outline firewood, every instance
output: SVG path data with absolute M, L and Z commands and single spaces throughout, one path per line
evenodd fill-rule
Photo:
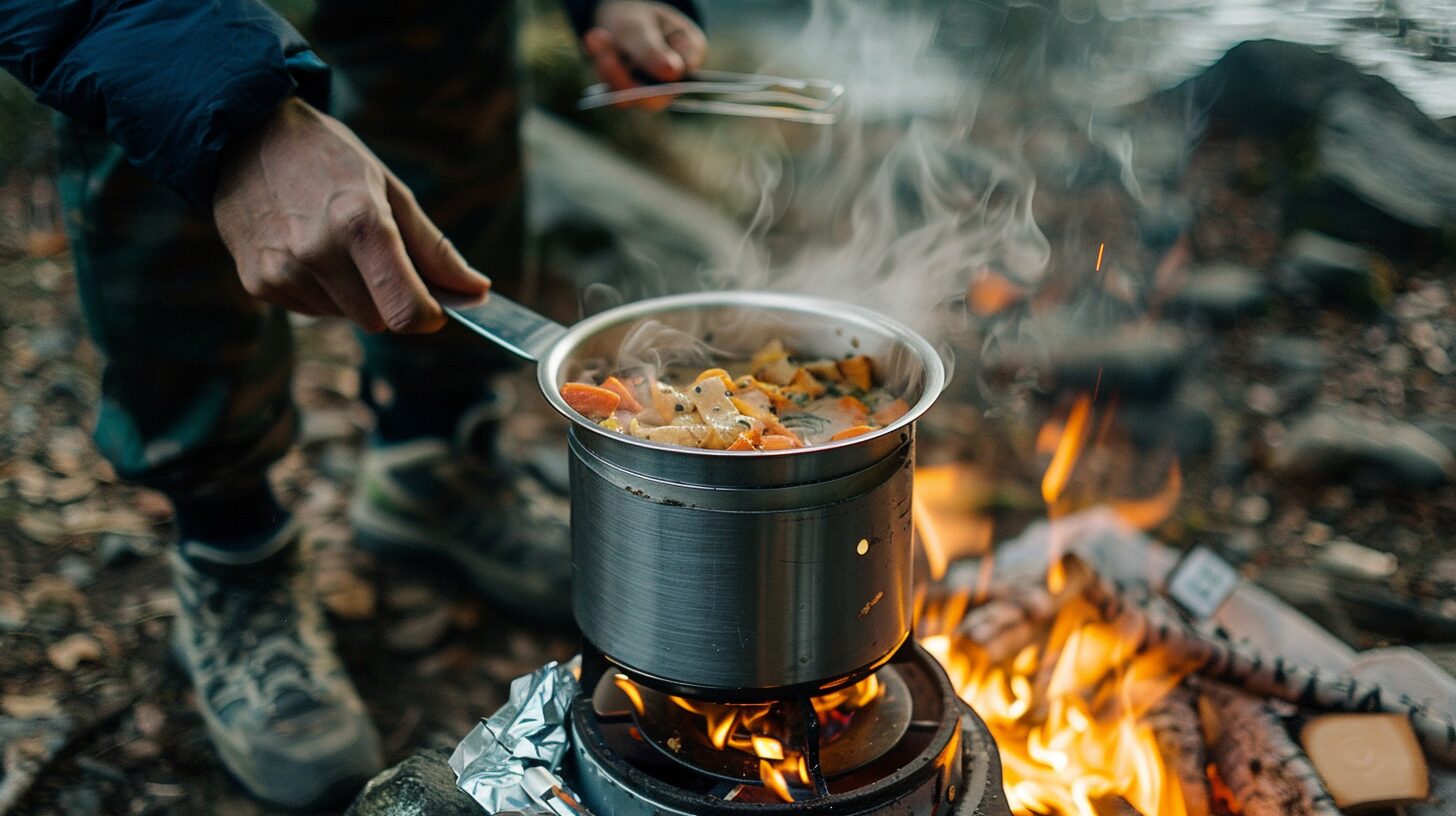
M 1206 771 L 1208 760 L 1206 745 L 1201 729 L 1196 705 L 1197 695 L 1188 686 L 1180 686 L 1166 695 L 1148 711 L 1143 719 L 1152 729 L 1167 772 L 1177 782 L 1188 816 L 1208 816 L 1211 812 L 1211 793 Z
M 1090 801 L 1097 816 L 1144 816 L 1141 812 L 1123 797 L 1115 794 L 1108 794 L 1094 797 Z
M 1265 702 L 1240 691 L 1209 682 L 1202 686 L 1199 704 L 1200 717 L 1214 763 L 1245 816 L 1342 816 L 1318 774 L 1296 742 L 1291 738 L 1282 721 Z
M 1316 669 L 1262 654 L 1246 644 L 1235 643 L 1217 634 L 1206 634 L 1172 613 L 1130 603 L 1112 583 L 1091 574 L 1091 569 L 1075 556 L 1067 556 L 1067 570 L 1082 572 L 1085 598 L 1099 609 L 1099 613 L 1106 621 L 1117 621 L 1139 632 L 1138 651 L 1159 650 L 1202 678 L 1236 686 L 1256 696 L 1280 699 L 1311 710 L 1346 712 L 1395 712 L 1408 718 L 1427 756 L 1456 768 L 1456 714 L 1383 689 L 1379 685 L 1343 675 L 1331 676 Z

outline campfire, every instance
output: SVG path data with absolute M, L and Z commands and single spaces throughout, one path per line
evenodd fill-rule
M 1182 479 L 1177 461 L 1168 464 L 1159 486 L 1145 496 L 1114 496 L 1106 490 L 1107 461 L 1128 461 L 1114 430 L 1113 409 L 1097 407 L 1091 395 L 1082 395 L 1041 427 L 1035 450 L 1048 460 L 1040 486 L 1049 516 L 1047 569 L 1034 581 L 1014 584 L 993 582 L 992 522 L 954 504 L 955 484 L 965 475 L 959 466 L 925 467 L 917 472 L 916 523 L 934 578 L 944 577 L 949 562 L 966 555 L 982 556 L 974 585 L 951 593 L 933 586 L 918 616 L 919 641 L 944 666 L 961 698 L 985 720 L 1000 752 L 1007 802 L 1017 816 L 1206 816 L 1210 814 L 1339 814 L 1342 808 L 1419 801 L 1429 795 L 1422 752 L 1449 762 L 1456 753 L 1456 729 L 1448 714 L 1348 678 L 1327 677 L 1242 646 L 1203 628 L 1149 588 L 1123 588 L 1097 575 L 1086 561 L 1067 550 L 1079 528 L 1066 522 L 1073 514 L 1100 503 L 1130 528 L 1153 529 L 1167 519 L 1178 503 Z M 1319 737 L 1318 716 L 1308 720 L 1301 743 L 1291 737 L 1284 721 L 1293 704 L 1313 712 L 1368 712 L 1352 728 L 1394 751 L 1369 772 L 1371 748 Z M 1324 778 L 1316 766 L 1343 764 L 1356 778 Z M 1360 770 L 1345 756 L 1354 750 L 1367 759 Z

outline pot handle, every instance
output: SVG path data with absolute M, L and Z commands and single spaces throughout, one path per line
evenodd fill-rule
M 567 328 L 538 313 L 494 292 L 482 303 L 474 300 L 467 300 L 456 294 L 430 287 L 430 291 L 449 317 L 527 361 L 538 362 L 566 332 Z

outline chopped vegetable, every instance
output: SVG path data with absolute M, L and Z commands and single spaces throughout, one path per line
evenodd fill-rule
M 766 343 L 745 365 L 708 368 L 693 375 L 680 371 L 666 371 L 665 381 L 652 376 L 608 376 L 599 384 L 569 383 L 560 390 L 567 404 L 603 428 L 659 443 L 737 452 L 789 450 L 852 438 L 873 432 L 905 416 L 910 405 L 875 385 L 873 362 L 863 355 L 836 361 L 827 359 L 795 360 L 777 338 Z
M 634 414 L 639 413 L 643 410 L 643 406 L 629 387 L 615 376 L 610 376 L 602 383 L 602 387 L 618 395 L 620 399 L 618 409 L 627 411 Z
M 896 398 L 877 409 L 871 416 L 872 421 L 879 426 L 887 426 L 906 414 L 909 409 L 909 405 L 904 399 Z
M 620 396 L 607 388 L 581 383 L 567 383 L 561 387 L 561 396 L 572 409 L 592 420 L 599 421 L 610 417 L 616 409 L 620 401 Z
M 873 374 L 873 368 L 870 359 L 862 355 L 838 361 L 838 369 L 844 377 L 860 391 L 869 391 L 872 386 Z

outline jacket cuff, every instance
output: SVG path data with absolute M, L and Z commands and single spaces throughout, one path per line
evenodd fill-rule
M 211 211 L 222 155 L 235 140 L 244 139 L 262 130 L 290 97 L 297 96 L 320 110 L 328 110 L 330 69 L 312 50 L 302 49 L 285 58 L 283 71 L 259 71 L 256 76 L 243 75 L 220 91 L 214 102 L 195 160 L 190 167 L 178 167 L 175 180 L 169 180 L 164 170 L 159 180 L 173 187 L 190 203 L 206 212 Z

